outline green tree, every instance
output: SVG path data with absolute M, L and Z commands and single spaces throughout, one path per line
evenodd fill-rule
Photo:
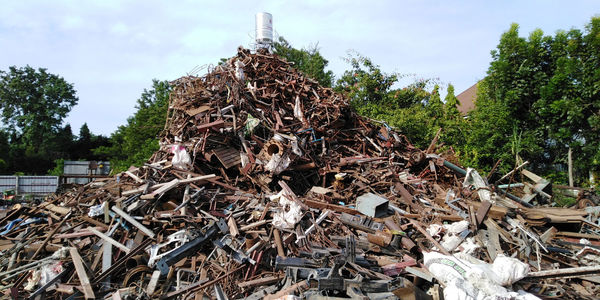
M 132 116 L 127 119 L 127 124 L 120 126 L 110 137 L 111 146 L 101 146 L 93 150 L 94 154 L 99 155 L 104 155 L 110 158 L 113 170 L 118 171 L 124 171 L 132 165 L 139 166 L 146 162 L 154 152 L 158 150 L 158 136 L 164 127 L 166 120 L 169 96 L 171 89 L 167 81 L 161 81 L 154 79 L 151 90 L 145 89 L 136 104 L 137 111 Z
M 496 50 L 492 51 L 492 58 L 487 77 L 480 82 L 475 111 L 470 115 L 469 140 L 463 149 L 467 158 L 481 168 L 489 169 L 501 157 L 504 163 L 502 170 L 508 170 L 514 166 L 516 154 L 531 162 L 531 166 L 535 171 L 560 181 L 565 181 L 564 171 L 568 149 L 573 148 L 576 169 L 581 174 L 580 178 L 587 178 L 587 171 L 597 171 L 600 165 L 599 143 L 600 89 L 600 18 L 596 17 L 582 30 L 558 31 L 554 36 L 545 36 L 541 30 L 534 30 L 527 39 L 519 36 L 518 25 L 514 24 L 502 36 Z
M 343 93 L 349 98 L 352 105 L 358 113 L 369 118 L 382 121 L 408 137 L 416 146 L 426 147 L 437 129 L 430 115 L 430 111 L 427 107 L 430 103 L 434 106 L 439 106 L 439 111 L 443 112 L 438 93 L 437 98 L 438 104 L 434 103 L 437 99 L 431 100 L 433 95 L 427 89 L 432 80 L 417 80 L 403 88 L 394 88 L 394 86 L 403 75 L 396 73 L 389 74 L 382 71 L 380 67 L 373 63 L 370 59 L 352 52 L 346 60 L 352 68 L 344 72 L 334 88 L 337 91 Z
M 350 70 L 345 71 L 341 78 L 336 82 L 335 90 L 343 93 L 347 95 L 354 106 L 360 106 L 369 104 L 388 105 L 392 105 L 397 104 L 407 108 L 411 103 L 401 103 L 397 101 L 398 97 L 394 97 L 392 89 L 393 84 L 397 82 L 400 75 L 395 73 L 387 74 L 381 71 L 380 66 L 376 65 L 368 58 L 351 52 L 346 60 L 351 66 Z
M 55 157 L 67 158 L 71 158 L 73 154 L 74 148 L 74 136 L 72 132 L 71 124 L 66 124 L 63 128 L 62 127 L 52 141 L 54 145 L 53 147 L 56 151 Z
M 26 173 L 42 174 L 52 166 L 52 162 L 60 153 L 53 140 L 61 130 L 63 120 L 78 100 L 74 87 L 60 76 L 48 73 L 46 69 L 40 68 L 36 70 L 29 66 L 18 68 L 14 66 L 7 71 L 0 71 L 0 106 L 2 122 L 10 144 L 8 172 L 22 171 Z
M 430 116 L 434 120 L 432 120 L 435 125 L 440 126 L 443 122 L 444 114 L 443 103 L 441 100 L 439 91 L 439 87 L 436 83 L 430 96 L 428 101 L 426 107 Z
M 453 85 L 452 84 L 448 84 L 447 90 L 447 94 L 445 98 L 444 109 L 445 114 L 449 118 L 453 118 L 460 117 L 460 113 L 458 110 L 458 100 L 456 96 L 455 95 L 455 89 Z
M 331 87 L 333 82 L 334 76 L 332 70 L 324 71 L 328 64 L 328 61 L 320 54 L 318 45 L 313 46 L 308 48 L 300 49 L 293 48 L 291 44 L 281 36 L 279 40 L 273 44 L 274 53 L 284 58 L 288 61 L 294 63 L 294 67 L 310 77 L 318 81 L 322 86 Z
M 90 159 L 92 146 L 92 142 L 93 136 L 86 122 L 80 128 L 77 140 L 75 141 L 73 150 L 72 151 L 72 159 Z
M 452 147 L 460 153 L 460 149 L 466 143 L 467 133 L 466 129 L 467 127 L 467 123 L 458 110 L 458 100 L 454 93 L 454 87 L 452 84 L 448 84 L 447 93 L 443 107 L 443 118 L 441 118 L 441 123 L 442 131 L 439 139 L 445 144 Z

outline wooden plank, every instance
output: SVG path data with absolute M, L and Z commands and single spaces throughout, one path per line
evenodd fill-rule
M 82 259 L 78 252 L 76 248 L 72 247 L 69 250 L 79 279 L 84 292 L 85 299 L 95 299 L 95 296 L 85 269 L 83 263 Z
M 110 237 L 91 227 L 89 227 L 88 230 L 94 234 L 101 238 L 105 241 L 126 252 L 127 253 L 129 253 L 131 249 L 122 244 Z
M 67 233 L 63 234 L 55 235 L 54 238 L 59 239 L 68 239 L 72 238 L 89 236 L 94 235 L 94 233 L 88 230 L 84 229 L 76 232 L 71 233 Z M 95 229 L 99 231 L 105 229 L 102 227 L 96 227 Z
M 530 278 L 564 278 L 569 277 L 586 275 L 593 274 L 600 274 L 600 264 L 595 266 L 590 266 L 570 268 L 557 269 L 549 270 L 535 272 L 531 272 L 525 277 Z
M 207 175 L 204 175 L 187 179 L 180 180 L 179 184 L 185 184 L 194 182 L 198 181 L 207 180 L 214 178 L 216 178 L 216 174 L 211 174 Z M 146 188 L 147 184 L 145 184 L 135 189 L 129 190 L 122 192 L 122 196 L 127 196 L 143 192 Z M 160 188 L 170 183 L 171 182 L 165 182 L 167 183 L 162 183 L 151 186 L 149 190 L 155 190 Z
M 229 229 L 231 235 L 235 237 L 240 234 L 235 220 L 233 217 L 230 217 L 227 222 Z
M 180 184 L 180 180 L 178 179 L 174 179 L 152 192 L 141 196 L 140 199 L 152 199 L 156 198 L 156 196 L 160 195 L 174 188 Z
M 156 270 L 152 273 L 150 281 L 146 289 L 146 292 L 148 295 L 152 295 L 153 294 L 155 290 L 159 279 L 161 274 L 159 270 Z
M 588 234 L 579 233 L 563 231 L 559 231 L 555 233 L 557 234 L 555 235 L 562 236 L 578 238 L 583 238 L 587 239 L 600 240 L 600 235 Z
M 508 212 L 508 208 L 500 206 L 495 205 L 491 205 L 489 210 L 487 214 L 488 218 L 496 219 L 498 220 L 503 218 Z M 472 205 L 475 209 L 479 210 L 482 205 L 482 202 L 476 201 L 471 201 L 467 204 Z
M 48 203 L 46 204 L 41 204 L 42 208 L 53 212 L 64 216 L 70 212 L 70 208 L 63 207 L 57 206 L 53 204 Z
M 137 182 L 140 183 L 144 183 L 144 180 L 143 180 L 131 172 L 129 171 L 125 171 L 126 174 Z
M 130 223 L 139 229 L 144 233 L 151 238 L 154 238 L 155 234 L 153 231 L 144 226 L 132 217 L 114 205 L 111 209 L 122 217 Z

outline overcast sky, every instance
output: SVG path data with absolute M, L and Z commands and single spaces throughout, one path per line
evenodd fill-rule
M 85 121 L 93 133 L 109 135 L 135 111 L 135 103 L 144 88 L 150 88 L 152 79 L 173 80 L 190 72 L 196 67 L 218 62 L 220 58 L 233 56 L 238 46 L 250 47 L 253 41 L 255 13 L 264 11 L 272 13 L 276 34 L 283 36 L 295 47 L 300 48 L 318 43 L 322 55 L 330 61 L 329 67 L 339 77 L 348 66 L 342 59 L 350 48 L 370 58 L 388 72 L 412 73 L 425 78 L 438 78 L 444 84 L 455 84 L 457 94 L 485 76 L 490 60 L 490 52 L 497 44 L 500 36 L 514 22 L 519 23 L 521 35 L 526 36 L 537 27 L 552 35 L 558 29 L 582 28 L 595 15 L 600 14 L 600 1 L 391 1 L 220 1 L 216 3 L 201 1 L 2 1 L 0 11 L 0 70 L 7 70 L 11 65 L 42 67 L 74 84 L 80 101 L 67 118 L 76 135 Z

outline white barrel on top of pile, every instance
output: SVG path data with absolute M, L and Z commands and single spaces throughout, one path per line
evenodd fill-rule
M 271 14 L 266 12 L 256 13 L 255 23 L 256 33 L 256 44 L 266 44 L 270 45 L 273 41 L 273 19 Z

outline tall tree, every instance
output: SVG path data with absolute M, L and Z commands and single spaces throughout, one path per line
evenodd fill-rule
M 281 36 L 278 41 L 274 43 L 274 53 L 284 58 L 288 61 L 294 63 L 294 67 L 303 72 L 303 73 L 316 80 L 323 86 L 327 87 L 331 87 L 333 82 L 334 76 L 331 70 L 326 71 L 325 69 L 329 62 L 320 54 L 318 44 L 308 48 L 300 49 L 293 48 L 291 44 Z
M 444 116 L 443 102 L 441 100 L 439 90 L 439 85 L 436 84 L 433 89 L 430 96 L 426 106 L 430 116 L 432 117 L 435 124 L 439 126 L 443 120 L 442 119 Z
M 456 96 L 455 95 L 455 89 L 453 85 L 452 84 L 448 84 L 446 97 L 445 98 L 444 108 L 445 114 L 449 117 L 459 117 L 460 113 L 458 110 L 458 100 Z
M 451 146 L 460 153 L 460 149 L 466 143 L 466 127 L 467 123 L 458 110 L 458 100 L 455 95 L 453 84 L 448 84 L 446 97 L 443 106 L 443 115 L 444 113 L 442 129 L 443 127 L 440 138 L 446 145 Z
M 375 64 L 368 58 L 356 53 L 350 53 L 346 60 L 350 65 L 351 69 L 344 72 L 342 76 L 337 82 L 335 88 L 336 91 L 345 93 L 349 98 L 353 105 L 365 105 L 370 104 L 389 105 L 407 107 L 414 103 L 404 103 L 400 102 L 407 99 L 397 97 L 397 94 L 391 95 L 392 91 L 392 87 L 398 80 L 400 75 L 396 73 L 387 74 L 381 70 L 380 66 Z
M 158 150 L 158 136 L 164 127 L 166 120 L 168 103 L 170 91 L 170 87 L 168 81 L 161 81 L 154 79 L 151 90 L 145 89 L 136 104 L 137 111 L 132 116 L 127 119 L 127 124 L 120 126 L 110 137 L 111 146 L 101 146 L 93 150 L 94 154 L 108 156 L 111 161 L 111 165 L 114 170 L 119 171 L 125 170 L 132 165 L 140 165 L 147 161 L 154 152 Z
M 8 171 L 20 171 L 39 174 L 44 173 L 52 165 L 52 161 L 60 152 L 53 148 L 54 144 L 52 141 L 61 129 L 63 120 L 78 100 L 74 87 L 60 76 L 48 73 L 46 69 L 40 68 L 36 70 L 29 66 L 18 68 L 13 66 L 7 71 L 0 71 L 0 104 L 1 116 L 4 128 L 8 135 L 11 146 Z
M 78 136 L 74 143 L 73 149 L 71 153 L 72 159 L 82 159 L 86 160 L 90 159 L 92 146 L 92 142 L 93 136 L 86 122 L 80 128 Z
M 385 122 L 407 136 L 416 146 L 426 147 L 436 130 L 428 111 L 425 106 L 431 101 L 432 93 L 427 90 L 432 80 L 418 80 L 402 88 L 394 88 L 394 86 L 403 75 L 396 73 L 386 73 L 381 70 L 380 66 L 375 64 L 368 58 L 352 52 L 346 60 L 352 68 L 344 72 L 334 88 L 337 91 L 343 93 L 349 98 L 352 105 L 360 115 Z
M 57 153 L 56 157 L 66 158 L 69 159 L 73 156 L 74 146 L 74 137 L 71 126 L 70 124 L 67 124 L 59 130 L 55 138 L 53 139 L 54 145 L 53 147 Z
M 481 82 L 475 110 L 471 116 L 471 131 L 467 147 L 476 158 L 474 162 L 481 168 L 490 168 L 498 158 L 503 158 L 505 170 L 510 169 L 515 162 L 516 154 L 529 161 L 536 171 L 562 182 L 567 181 L 563 171 L 569 147 L 573 150 L 576 167 L 582 178 L 587 178 L 588 171 L 598 171 L 600 164 L 600 135 L 600 84 L 600 18 L 596 17 L 582 30 L 558 31 L 554 36 L 545 36 L 541 30 L 534 30 L 527 39 L 519 36 L 518 25 L 514 24 L 502 36 L 496 50 L 492 51 L 492 58 L 487 77 Z

